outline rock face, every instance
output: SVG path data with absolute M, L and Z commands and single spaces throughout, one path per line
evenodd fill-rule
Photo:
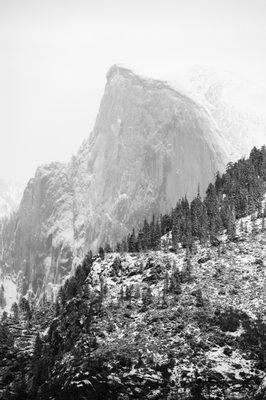
M 74 172 L 74 192 L 80 194 L 74 198 L 76 211 L 87 209 L 81 219 L 87 221 L 85 232 L 85 243 L 93 246 L 110 238 L 116 239 L 130 227 L 143 220 L 143 216 L 150 216 L 170 209 L 180 196 L 186 195 L 190 199 L 200 186 L 202 192 L 213 178 L 216 172 L 224 168 L 225 163 L 228 159 L 226 153 L 227 147 L 205 110 L 189 98 L 174 90 L 164 82 L 145 79 L 135 75 L 129 70 L 115 66 L 108 71 L 106 87 L 94 129 L 89 140 L 83 147 L 75 159 L 71 168 Z
M 28 282 L 35 292 L 39 287 L 48 282 L 57 282 L 70 269 L 72 260 L 73 232 L 72 220 L 73 216 L 72 209 L 73 205 L 72 196 L 72 191 L 69 179 L 66 173 L 66 166 L 59 163 L 52 163 L 52 164 L 38 168 L 34 178 L 30 180 L 24 192 L 20 207 L 16 213 L 12 215 L 9 221 L 3 225 L 2 236 L 2 268 L 7 270 L 7 272 L 22 272 L 26 280 L 25 291 L 28 287 Z
M 67 165 L 56 163 L 40 167 L 26 188 L 18 211 L 3 228 L 1 249 L 3 266 L 24 273 L 34 290 L 48 282 L 58 283 L 66 273 L 70 271 L 73 259 L 80 258 L 87 249 L 96 249 L 98 245 L 108 240 L 112 245 L 133 227 L 137 227 L 144 217 L 150 218 L 154 214 L 172 209 L 178 198 L 185 195 L 190 199 L 196 192 L 198 187 L 203 192 L 218 170 L 223 170 L 229 159 L 230 147 L 206 109 L 187 96 L 175 90 L 164 82 L 143 78 L 122 67 L 112 66 L 107 75 L 107 82 L 94 129 L 88 140 L 84 142 L 78 153 Z

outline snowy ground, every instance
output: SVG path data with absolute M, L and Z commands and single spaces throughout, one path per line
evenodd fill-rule
M 4 308 L 0 308 L 0 314 L 1 316 L 4 311 L 10 312 L 12 304 L 17 301 L 18 301 L 18 295 L 17 286 L 13 279 L 9 277 L 0 277 L 0 286 L 3 285 L 4 289 L 4 294 L 6 302 L 6 306 Z

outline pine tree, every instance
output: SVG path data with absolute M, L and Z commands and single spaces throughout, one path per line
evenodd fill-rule
M 252 189 L 252 187 L 249 187 L 248 199 L 248 203 L 247 210 L 248 214 L 254 214 L 256 210 L 255 199 L 254 193 Z
M 203 206 L 202 210 L 201 227 L 201 235 L 200 240 L 201 244 L 205 245 L 208 239 L 209 227 L 209 222 L 208 218 L 207 209 L 204 203 Z
M 169 232 L 172 228 L 172 224 L 171 217 L 169 214 L 164 214 L 166 215 L 160 215 L 160 216 L 161 234 L 164 235 Z
M 55 303 L 55 315 L 57 316 L 61 315 L 60 314 L 61 309 L 60 311 L 60 305 L 58 299 L 57 299 Z
M 114 272 L 116 276 L 118 276 L 120 271 L 122 271 L 122 265 L 120 256 L 116 256 L 113 262 L 112 267 Z
M 142 296 L 143 310 L 146 310 L 149 304 L 150 305 L 152 302 L 152 293 L 151 288 L 149 285 L 147 288 L 142 291 Z
M 57 297 L 57 299 L 59 303 L 62 307 L 64 307 L 66 303 L 66 297 L 65 292 L 63 287 L 62 285 L 59 289 Z
M 35 343 L 34 342 L 33 358 L 34 360 L 38 360 L 41 356 L 42 353 L 43 343 L 40 336 L 39 331 L 36 336 Z
M 215 178 L 215 190 L 218 195 L 222 190 L 223 188 L 223 176 L 222 178 L 219 172 L 217 172 Z
M 201 289 L 199 287 L 196 292 L 196 307 L 202 307 L 204 306 L 204 302 Z
M 151 248 L 151 240 L 150 227 L 148 223 L 146 218 L 145 217 L 143 228 L 143 250 L 146 250 Z
M 173 215 L 172 220 L 173 218 L 172 233 L 172 244 L 174 249 L 177 250 L 178 246 L 179 241 L 180 243 L 181 237 L 181 229 L 180 225 L 181 221 L 181 205 L 179 201 L 173 211 Z
M 194 240 L 192 234 L 192 227 L 190 214 L 188 214 L 186 218 L 183 235 L 182 239 L 182 243 L 183 247 L 188 247 L 192 252 L 193 243 L 194 245 Z
M 236 227 L 235 216 L 235 212 L 233 206 L 231 209 L 229 206 L 228 215 L 228 225 L 227 232 L 229 240 L 234 240 L 236 236 Z
M 191 217 L 189 204 L 187 199 L 186 197 L 181 200 L 181 211 L 180 232 L 180 240 L 183 247 L 187 247 L 191 248 L 192 242 L 192 232 Z
M 205 200 L 205 205 L 206 205 L 209 222 L 209 226 L 210 238 L 211 243 L 214 244 L 218 234 L 219 234 L 222 227 L 222 223 L 220 213 L 219 207 L 219 203 L 215 188 L 215 186 L 211 183 L 208 188 L 206 193 L 207 193 Z
M 14 398 L 12 395 L 12 399 L 17 400 L 28 400 L 29 398 L 28 394 L 26 381 L 24 367 L 21 372 L 21 376 L 19 380 L 20 381 L 15 382 L 14 388 L 13 393 L 14 391 Z
M 137 251 L 140 252 L 144 250 L 145 250 L 145 244 L 143 231 L 141 228 L 138 234 L 137 241 Z
M 85 256 L 83 261 L 82 263 L 82 267 L 86 276 L 90 273 L 93 260 L 93 257 L 91 249 Z
M 42 306 L 44 306 L 44 308 L 47 302 L 47 298 L 46 293 L 44 290 L 42 297 Z
M 5 310 L 2 314 L 1 322 L 5 322 L 8 318 L 8 315 L 6 311 Z
M 11 307 L 11 312 L 13 313 L 13 317 L 16 322 L 18 321 L 19 317 L 19 311 L 18 304 L 15 302 L 14 302 Z
M 133 228 L 131 235 L 128 236 L 128 251 L 132 253 L 135 252 L 136 252 L 136 240 L 135 229 Z
M 164 279 L 163 290 L 163 294 L 162 301 L 163 305 L 167 304 L 166 300 L 168 291 L 169 291 L 169 276 L 168 271 L 166 271 Z
M 122 246 L 120 242 L 118 242 L 115 247 L 115 252 L 119 252 L 118 253 L 122 252 Z
M 83 288 L 82 293 L 82 298 L 86 300 L 90 300 L 91 296 L 91 292 L 88 284 L 86 282 L 84 285 L 83 283 L 82 290 Z
M 251 221 L 251 232 L 252 236 L 255 236 L 257 233 L 257 229 L 256 220 L 254 216 L 252 216 Z
M 105 280 L 103 274 L 101 274 L 100 277 L 100 302 L 102 306 L 102 304 L 104 299 L 107 293 L 107 286 L 105 282 Z
M 263 148 L 260 150 L 255 147 L 251 150 L 249 158 L 252 164 L 253 165 L 257 175 L 262 175 L 263 171 L 263 163 L 264 159 L 263 154 Z M 263 147 L 265 147 L 264 145 Z
M 263 203 L 259 202 L 257 208 L 257 218 L 261 218 L 263 214 L 262 209 L 262 204 Z
M 83 265 L 78 265 L 75 272 L 75 277 L 77 281 L 78 286 L 80 286 L 80 288 L 85 281 L 87 277 L 87 272 L 86 267 L 85 269 Z
M 155 225 L 154 240 L 154 250 L 159 250 L 161 246 L 161 229 L 158 219 Z
M 68 300 L 73 298 L 77 295 L 78 289 L 79 287 L 78 282 L 75 276 L 71 276 L 66 282 L 64 286 L 64 290 L 66 298 Z
M 177 295 L 181 294 L 182 291 L 181 286 L 181 279 L 179 270 L 175 267 L 171 275 L 170 280 L 169 291 Z
M 6 304 L 5 294 L 5 290 L 3 284 L 1 284 L 0 289 L 0 308 L 5 308 Z
M 168 245 L 169 247 L 168 243 L 168 239 L 164 237 L 161 242 L 161 246 L 162 250 L 166 253 L 168 250 Z
M 263 233 L 266 229 L 265 225 L 265 221 L 266 207 L 265 207 L 263 212 L 262 215 L 262 220 L 261 229 Z
M 187 257 L 184 267 L 183 271 L 182 272 L 182 281 L 185 282 L 189 282 L 192 278 L 192 265 L 190 257 Z
M 129 302 L 130 305 L 131 303 L 132 298 L 133 286 L 131 285 L 127 285 L 126 288 L 125 296 L 125 300 Z
M 150 224 L 150 248 L 153 250 L 155 250 L 156 246 L 155 229 L 155 217 L 153 214 L 152 220 Z
M 120 290 L 119 297 L 119 299 L 123 304 L 124 300 L 124 288 L 122 283 Z
M 21 297 L 19 304 L 20 311 L 21 310 L 24 314 L 26 319 L 29 320 L 30 320 L 32 315 L 31 316 L 31 311 L 30 306 L 28 301 L 25 297 Z
M 192 231 L 192 235 L 200 240 L 201 240 L 202 236 L 202 223 L 203 205 L 200 194 L 198 188 L 198 193 L 196 198 L 191 202 L 191 217 Z
M 123 239 L 122 241 L 121 248 L 122 253 L 128 252 L 129 251 L 128 246 L 128 244 L 127 239 Z
M 100 246 L 98 252 L 99 256 L 103 261 L 105 257 L 105 253 L 103 247 Z
M 111 253 L 112 251 L 112 249 L 109 243 L 107 243 L 109 242 L 105 243 L 104 250 L 105 253 Z

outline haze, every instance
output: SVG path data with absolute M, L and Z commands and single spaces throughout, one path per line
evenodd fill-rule
M 121 63 L 141 71 L 147 75 L 172 81 L 177 79 L 181 71 L 196 64 L 212 66 L 232 71 L 251 80 L 264 81 L 266 68 L 266 0 L 193 0 L 180 1 L 174 0 L 150 0 L 74 1 L 0 0 L 0 178 L 24 182 L 33 176 L 38 165 L 52 161 L 68 161 L 89 134 L 93 127 L 105 83 L 106 72 L 113 63 Z

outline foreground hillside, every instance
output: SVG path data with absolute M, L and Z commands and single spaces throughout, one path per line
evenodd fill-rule
M 263 253 L 266 244 L 264 218 L 242 218 L 237 225 L 237 236 L 230 242 L 226 234 L 220 236 L 220 246 L 202 245 L 197 241 L 192 254 L 179 246 L 175 254 L 171 249 L 171 233 L 162 238 L 161 250 L 138 253 L 112 253 L 93 258 L 89 255 L 60 291 L 55 306 L 43 300 L 38 309 L 20 304 L 22 314 L 13 310 L 13 315 L 1 323 L 1 379 L 2 399 L 165 399 L 265 399 L 259 387 L 265 375 L 265 325 L 263 321 L 264 272 Z

